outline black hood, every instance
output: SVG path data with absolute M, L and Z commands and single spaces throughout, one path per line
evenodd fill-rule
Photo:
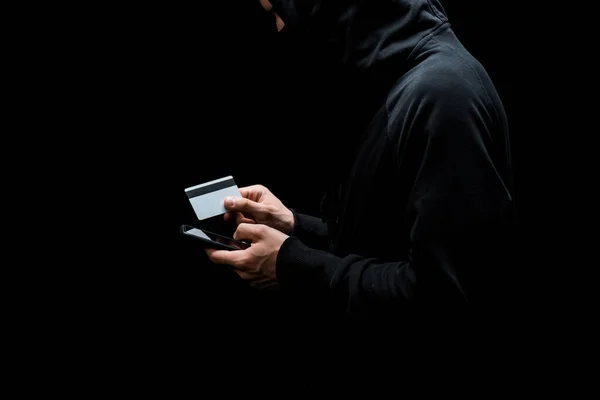
M 320 150 L 327 154 L 334 154 L 335 160 L 328 169 L 330 175 L 329 188 L 322 204 L 323 220 L 336 220 L 335 216 L 340 210 L 336 208 L 343 186 L 343 177 L 352 160 L 355 146 L 360 145 L 359 138 L 383 103 L 389 91 L 402 75 L 419 62 L 419 47 L 428 37 L 447 23 L 446 14 L 438 0 L 270 0 L 274 10 L 286 24 L 279 36 L 286 52 L 295 52 L 297 47 L 301 58 L 305 56 L 318 64 L 317 70 L 329 78 L 321 79 L 336 96 L 327 109 L 334 124 L 320 142 Z M 305 70 L 298 69 L 292 73 L 305 75 Z
M 286 25 L 283 31 L 288 30 L 297 31 L 310 40 L 314 46 L 326 51 L 328 60 L 345 69 L 354 71 L 393 70 L 396 75 L 406 69 L 414 58 L 414 51 L 422 40 L 447 21 L 446 14 L 438 0 L 271 0 L 274 11 L 278 13 Z

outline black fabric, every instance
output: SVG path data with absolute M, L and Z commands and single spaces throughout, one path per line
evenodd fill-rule
M 314 248 L 322 250 L 327 250 L 330 245 L 329 232 L 328 234 L 327 224 L 320 219 L 315 217 L 299 213 L 293 209 L 289 209 L 292 211 L 294 218 L 294 228 L 291 235 L 297 237 L 307 245 Z
M 309 249 L 311 241 L 323 242 L 323 238 L 309 239 L 310 233 L 324 233 L 306 218 L 295 216 L 299 227 L 310 224 L 310 229 L 301 229 L 281 247 L 276 272 L 283 286 L 301 286 L 306 291 L 327 289 L 333 310 L 349 317 L 395 316 L 399 311 L 417 307 L 433 311 L 458 310 L 470 305 L 487 308 L 500 306 L 510 298 L 509 281 L 519 266 L 513 263 L 514 204 L 508 126 L 502 103 L 485 69 L 462 45 L 453 32 L 439 2 L 435 0 L 361 1 L 311 1 L 273 0 L 274 6 L 284 21 L 314 41 L 326 43 L 336 59 L 329 59 L 339 68 L 346 112 L 339 125 L 341 132 L 331 134 L 339 150 L 331 157 L 338 165 L 323 205 L 323 220 L 328 224 L 329 252 Z

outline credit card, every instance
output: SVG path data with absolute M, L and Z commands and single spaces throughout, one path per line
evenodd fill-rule
M 198 219 L 201 220 L 224 214 L 226 210 L 224 206 L 224 199 L 229 196 L 241 197 L 241 194 L 232 176 L 228 176 L 223 178 L 218 179 L 187 188 L 185 190 L 187 196 Z

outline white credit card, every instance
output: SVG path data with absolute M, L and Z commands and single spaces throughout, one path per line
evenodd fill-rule
M 232 176 L 229 176 L 184 189 L 193 208 L 198 219 L 201 220 L 224 214 L 226 210 L 224 206 L 224 199 L 229 196 L 241 197 L 241 194 Z

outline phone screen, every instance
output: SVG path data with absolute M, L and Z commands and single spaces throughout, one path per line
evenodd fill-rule
M 203 239 L 208 240 L 226 245 L 241 250 L 246 249 L 251 246 L 247 243 L 235 240 L 234 239 L 215 234 L 211 232 L 205 231 L 195 228 L 188 228 L 184 233 L 188 235 L 196 236 Z

